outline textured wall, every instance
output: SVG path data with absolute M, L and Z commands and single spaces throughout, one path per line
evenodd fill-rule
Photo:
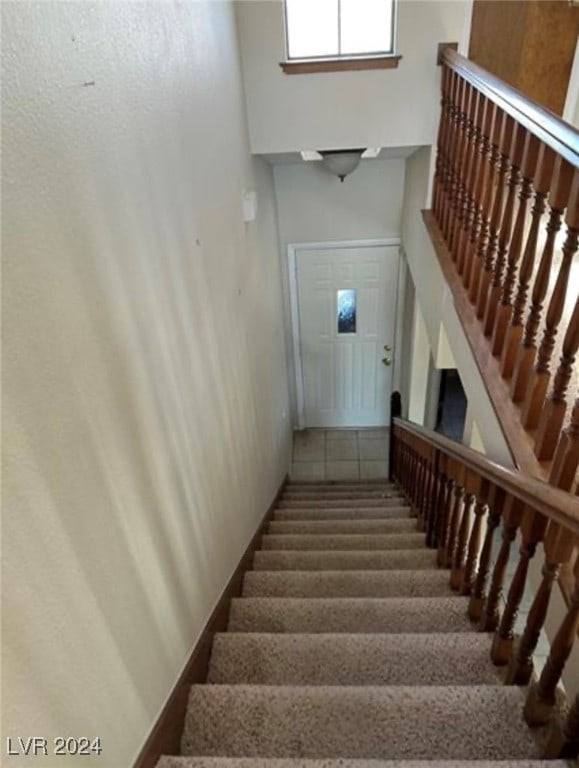
M 3 3 L 3 328 L 4 462 L 2 563 L 3 619 L 3 736 L 101 736 L 102 757 L 30 759 L 26 765 L 125 767 L 131 765 L 217 599 L 289 465 L 289 429 L 278 247 L 271 170 L 249 156 L 233 11 L 226 3 Z M 245 226 L 241 213 L 243 189 L 258 189 L 259 220 Z

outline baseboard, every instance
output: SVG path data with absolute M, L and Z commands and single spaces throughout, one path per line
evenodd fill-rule
M 189 689 L 192 684 L 205 682 L 214 634 L 226 629 L 231 600 L 240 595 L 244 574 L 251 566 L 253 554 L 258 548 L 265 527 L 271 518 L 288 479 L 286 474 L 275 496 L 238 564 L 205 626 L 186 664 L 138 757 L 132 768 L 153 768 L 162 754 L 180 754 L 180 744 L 187 704 Z

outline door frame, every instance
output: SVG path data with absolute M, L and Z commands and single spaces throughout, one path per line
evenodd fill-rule
M 405 263 L 401 256 L 401 237 L 388 237 L 388 238 L 292 243 L 287 245 L 288 273 L 293 356 L 296 391 L 298 429 L 303 429 L 305 425 L 305 404 L 301 347 L 301 340 L 298 305 L 297 256 L 300 251 L 309 250 L 325 250 L 374 247 L 398 247 L 398 266 L 394 336 L 395 342 L 395 351 L 399 348 L 398 329 L 403 328 L 400 315 L 403 310 L 403 293 L 406 277 Z M 393 390 L 398 389 L 399 367 L 395 354 L 393 370 Z

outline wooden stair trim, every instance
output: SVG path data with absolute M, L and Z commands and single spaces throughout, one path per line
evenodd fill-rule
M 179 755 L 190 686 L 196 683 L 202 683 L 206 681 L 210 656 L 214 635 L 226 629 L 232 599 L 241 595 L 244 575 L 250 568 L 254 552 L 259 549 L 262 536 L 269 522 L 273 517 L 273 513 L 289 479 L 286 474 L 273 500 L 261 521 L 203 629 L 181 673 L 171 691 L 166 702 L 152 728 L 149 735 L 132 768 L 154 768 L 162 755 Z

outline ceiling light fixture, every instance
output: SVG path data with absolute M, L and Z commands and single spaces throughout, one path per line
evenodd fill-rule
M 353 172 L 358 166 L 365 149 L 350 149 L 348 150 L 320 151 L 324 165 L 330 172 L 339 177 L 340 181 L 343 182 L 346 176 Z

